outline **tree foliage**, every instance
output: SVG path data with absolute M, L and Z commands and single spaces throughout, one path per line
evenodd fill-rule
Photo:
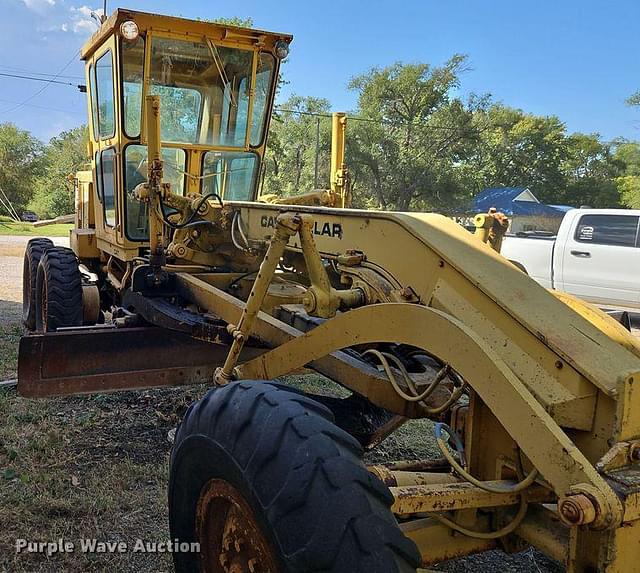
M 221 17 L 209 21 L 220 24 L 224 25 L 240 27 L 251 28 L 253 27 L 253 19 L 249 17 L 250 18 L 232 17 Z
M 45 145 L 25 131 L 20 130 L 11 124 L 0 124 L 0 187 L 6 194 L 18 213 L 28 207 L 34 210 L 41 217 L 52 217 L 72 213 L 74 209 L 73 175 L 79 170 L 88 166 L 87 147 L 88 132 L 85 126 L 66 131 L 53 138 Z
M 0 187 L 19 214 L 32 198 L 36 180 L 42 172 L 43 166 L 43 145 L 27 131 L 21 130 L 11 123 L 0 124 Z
M 355 200 L 363 205 L 372 205 L 384 209 L 391 207 L 400 210 L 415 208 L 446 208 L 453 198 L 468 195 L 471 191 L 467 186 L 468 173 L 464 164 L 470 151 L 469 144 L 478 138 L 478 125 L 473 121 L 475 112 L 484 105 L 484 100 L 475 98 L 465 102 L 451 94 L 460 85 L 460 76 L 467 67 L 466 56 L 455 55 L 441 67 L 433 67 L 428 64 L 396 64 L 382 69 L 376 68 L 351 80 L 349 87 L 358 93 L 357 120 L 352 121 L 349 133 L 349 165 L 358 184 L 354 190 Z
M 468 67 L 466 56 L 455 55 L 441 67 L 424 64 L 397 64 L 384 68 L 375 68 L 352 79 L 348 86 L 358 94 L 357 108 L 350 113 L 347 134 L 347 163 L 350 170 L 355 206 L 368 208 L 405 210 L 433 210 L 448 213 L 459 213 L 470 207 L 472 197 L 484 188 L 505 186 L 530 188 L 540 200 L 552 204 L 585 205 L 600 207 L 640 205 L 640 148 L 633 142 L 603 142 L 598 134 L 569 133 L 564 123 L 556 116 L 538 116 L 491 101 L 490 96 L 471 96 L 463 100 L 458 94 L 462 75 Z M 279 113 L 272 124 L 264 176 L 265 192 L 287 194 L 309 191 L 313 185 L 316 117 L 306 113 L 328 114 L 330 104 L 325 100 L 296 96 L 281 106 L 295 113 Z M 330 138 L 330 120 L 321 117 L 320 171 L 322 184 L 327 187 Z
M 640 106 L 640 91 L 637 91 L 628 98 L 627 98 L 626 102 L 628 105 L 635 106 Z
M 621 202 L 626 206 L 631 208 L 640 209 L 640 144 L 623 140 L 619 140 L 616 144 L 614 156 L 621 170 L 621 174 L 616 178 L 616 184 L 621 198 Z
M 41 217 L 54 217 L 74 212 L 74 196 L 73 175 L 79 170 L 87 167 L 88 162 L 87 151 L 88 132 L 85 125 L 62 133 L 56 137 L 52 138 L 47 146 L 43 155 L 43 167 L 42 175 L 36 179 L 34 198 L 29 206 Z
M 564 125 L 557 117 L 542 117 L 526 114 L 519 110 L 496 104 L 485 111 L 481 111 L 485 128 L 478 143 L 477 154 L 472 160 L 476 167 L 476 171 L 480 186 L 501 187 L 530 187 L 542 199 L 548 199 L 561 187 L 563 178 L 562 163 L 567 154 L 567 144 Z
M 274 114 L 269 135 L 269 143 L 265 161 L 265 174 L 263 184 L 263 192 L 287 196 L 312 190 L 315 186 L 315 174 L 316 154 L 318 157 L 318 186 L 323 188 L 328 185 L 330 165 L 329 161 L 331 144 L 331 122 L 329 114 L 330 105 L 327 99 L 308 97 L 302 97 L 294 95 L 281 105 L 281 111 Z M 319 127 L 319 146 L 316 144 Z

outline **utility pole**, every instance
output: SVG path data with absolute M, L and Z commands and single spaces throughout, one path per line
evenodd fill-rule
M 319 168 L 320 134 L 320 117 L 316 117 L 316 145 L 315 156 L 314 179 L 314 189 L 318 189 L 318 172 Z

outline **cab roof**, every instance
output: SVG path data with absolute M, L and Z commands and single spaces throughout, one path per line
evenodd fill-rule
M 224 24 L 142 12 L 119 8 L 115 10 L 109 18 L 103 22 L 99 30 L 93 34 L 81 49 L 81 59 L 86 60 L 110 36 L 118 33 L 122 23 L 131 20 L 135 21 L 141 33 L 151 30 L 157 32 L 171 32 L 199 38 L 204 36 L 229 42 L 235 42 L 240 46 L 263 46 L 269 51 L 277 41 L 282 40 L 288 43 L 292 41 L 293 35 L 266 31 Z

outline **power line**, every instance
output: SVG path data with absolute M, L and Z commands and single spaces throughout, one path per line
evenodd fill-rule
M 434 125 L 413 122 L 399 123 L 388 120 L 380 119 L 368 118 L 360 116 L 352 115 L 347 114 L 347 119 L 350 120 L 361 121 L 394 127 L 405 127 L 410 125 L 423 127 L 429 129 L 447 131 L 453 131 L 458 132 L 465 129 L 464 127 L 461 128 L 457 127 Z M 283 108 L 278 106 L 274 106 L 274 110 L 284 113 L 290 113 L 315 117 L 320 117 L 331 118 L 332 114 L 328 113 L 303 111 Z
M 33 104 L 25 104 L 24 103 L 25 107 L 30 107 L 59 112 L 74 114 L 84 115 L 84 112 L 77 110 L 64 109 L 52 107 Z M 0 102 L 17 105 L 15 104 L 21 103 L 15 101 L 4 99 L 0 99 Z
M 58 71 L 52 79 L 46 81 L 45 85 L 21 102 L 13 107 L 0 112 L 0 115 L 5 115 L 9 113 L 16 111 L 27 104 L 35 98 L 46 90 L 52 83 L 56 81 L 59 76 L 75 61 L 77 57 L 78 51 L 75 51 L 72 58 Z
M 32 76 L 44 76 L 48 77 L 57 76 L 54 73 L 36 72 L 23 68 L 14 66 L 0 65 L 0 67 L 3 71 L 15 73 L 24 74 Z M 63 79 L 80 80 L 84 80 L 84 76 L 72 75 L 66 75 L 60 74 L 56 77 Z
M 51 84 L 55 83 L 56 84 L 67 85 L 76 87 L 74 83 L 62 81 L 55 79 L 51 79 L 41 78 L 23 75 L 0 72 L 0 76 L 29 80 L 45 82 Z

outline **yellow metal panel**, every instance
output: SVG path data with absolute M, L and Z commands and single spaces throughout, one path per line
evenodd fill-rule
M 70 247 L 80 259 L 99 258 L 100 252 L 98 249 L 94 229 L 72 229 L 70 235 Z
M 524 329 L 513 330 L 507 315 L 493 314 L 491 323 L 487 325 L 487 315 L 492 312 L 493 302 L 471 285 L 467 284 L 456 285 L 457 289 L 444 276 L 434 290 L 431 306 L 463 319 L 466 325 L 482 334 L 483 338 L 495 348 L 499 348 L 503 358 L 533 394 L 561 426 L 589 431 L 592 427 L 597 391 L 590 383 L 572 368 L 556 368 L 557 356 L 546 349 L 541 349 L 538 338 Z
M 122 22 L 133 19 L 138 25 L 141 32 L 152 29 L 188 35 L 200 38 L 204 36 L 227 42 L 234 45 L 260 45 L 267 49 L 271 49 L 274 43 L 280 39 L 290 42 L 293 37 L 289 34 L 279 33 L 219 24 L 211 22 L 190 20 L 182 18 L 145 13 L 129 10 L 118 9 L 103 23 L 101 27 L 85 44 L 81 50 L 81 59 L 87 59 L 93 52 L 110 35 L 117 31 Z
M 494 507 L 519 504 L 522 495 L 518 493 L 492 493 L 475 486 L 467 482 L 447 483 L 402 486 L 390 488 L 395 500 L 391 510 L 397 515 L 407 515 L 426 512 L 441 512 L 486 507 Z M 534 486 L 527 490 L 527 502 L 552 502 L 555 496 L 547 489 L 541 486 Z M 495 480 L 486 482 L 489 487 L 507 487 L 514 482 Z
M 608 395 L 615 396 L 619 378 L 640 369 L 640 360 L 627 346 L 609 337 L 583 316 L 565 304 L 455 222 L 438 214 L 368 212 L 317 207 L 296 207 L 296 212 L 314 213 L 318 230 L 315 239 L 320 253 L 335 254 L 351 249 L 363 251 L 369 261 L 383 269 L 403 285 L 411 286 L 425 304 L 430 303 L 438 279 L 447 268 L 464 278 L 468 288 L 476 292 L 476 298 L 483 294 L 491 301 L 489 313 L 485 313 L 484 319 L 487 327 L 506 314 L 509 334 L 501 346 L 493 347 L 503 357 L 506 352 L 514 352 L 510 338 L 519 335 L 519 329 L 525 329 L 542 343 L 529 351 L 546 355 L 550 351 L 563 361 L 565 367 L 569 365 Z M 249 232 L 250 238 L 266 240 L 274 230 L 263 222 L 278 213 L 278 206 L 246 204 L 241 217 Z M 325 225 L 327 229 L 340 229 L 339 233 L 321 233 Z M 294 241 L 292 246 L 299 248 L 299 244 Z M 372 244 L 372 235 L 377 240 Z
M 624 441 L 640 438 L 640 371 L 629 375 L 625 379 L 620 381 L 619 386 L 617 405 L 616 428 L 618 441 Z
M 429 214 L 396 214 L 411 230 L 428 239 L 429 246 L 462 274 L 510 315 L 547 344 L 594 384 L 609 394 L 615 393 L 618 380 L 615 373 L 635 371 L 638 359 L 623 346 L 608 336 L 579 314 L 573 311 L 554 297 L 549 296 L 546 290 L 514 267 L 498 254 L 472 236 L 456 223 L 445 217 Z
M 453 535 L 450 529 L 434 520 L 428 518 L 411 521 L 400 526 L 403 533 L 415 542 L 420 551 L 423 565 L 430 565 L 476 553 L 494 549 L 498 546 L 498 542 L 494 540 L 475 539 L 459 535 Z
M 552 486 L 558 495 L 566 495 L 576 484 L 591 483 L 599 493 L 602 513 L 612 523 L 618 523 L 622 517 L 621 503 L 608 485 L 591 464 L 562 431 L 539 403 L 494 351 L 476 334 L 455 319 L 439 311 L 421 306 L 399 303 L 387 303 L 358 308 L 337 316 L 299 337 L 239 367 L 239 378 L 275 378 L 341 348 L 375 342 L 393 342 L 428 349 L 430 353 L 447 363 L 468 382 L 535 466 Z

